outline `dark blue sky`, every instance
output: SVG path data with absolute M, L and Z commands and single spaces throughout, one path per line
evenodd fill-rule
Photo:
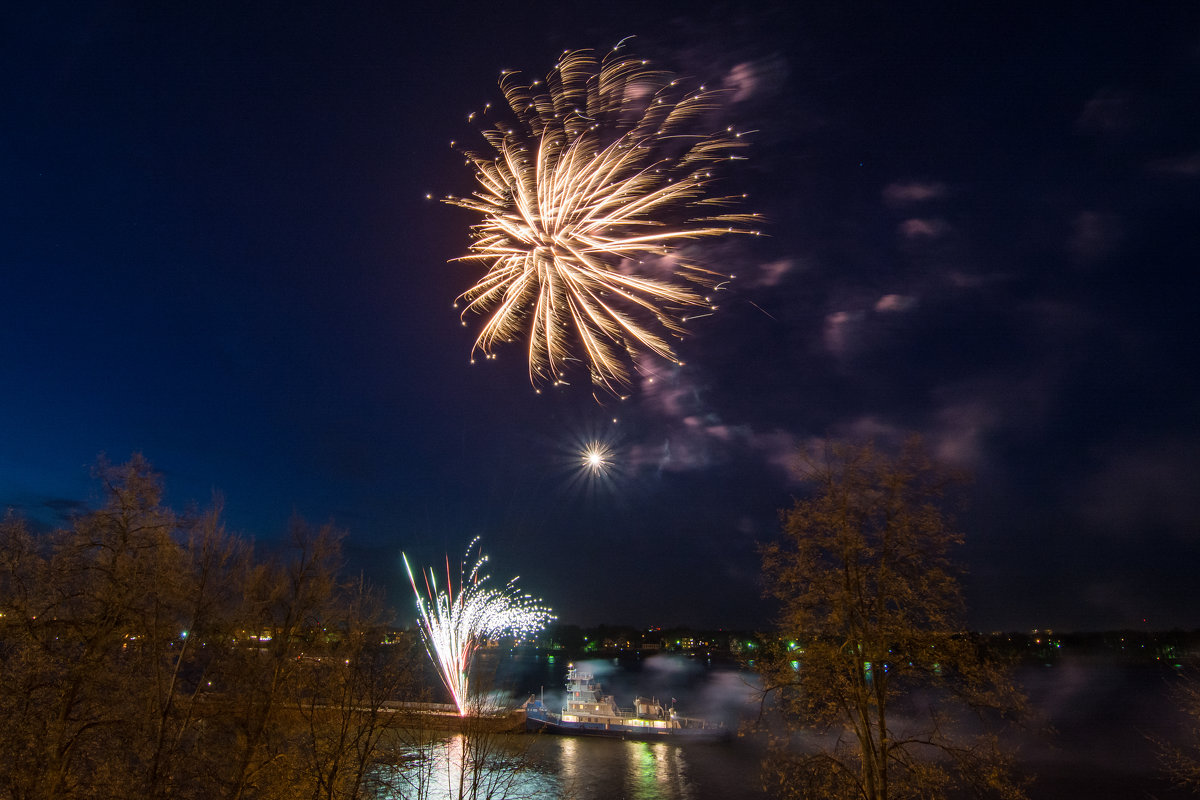
M 449 5 L 402 12 L 397 4 L 33 4 L 0 12 L 0 504 L 51 526 L 96 498 L 88 471 L 100 452 L 117 461 L 142 451 L 163 473 L 172 505 L 224 495 L 229 525 L 268 544 L 294 513 L 347 528 L 349 562 L 389 588 L 394 605 L 409 609 L 399 551 L 428 563 L 482 535 L 498 578 L 516 573 L 568 622 L 765 627 L 754 544 L 777 533 L 777 512 L 799 491 L 789 454 L 817 438 L 923 432 L 936 453 L 975 472 L 972 510 L 964 516 L 972 623 L 981 628 L 1200 627 L 1194 577 L 1200 565 L 1200 389 L 1194 279 L 1200 246 L 1200 8 L 1194 4 L 1044 4 L 984 10 L 946 2 L 918 13 L 888 4 L 681 4 L 573 3 Z M 754 133 L 749 160 L 726 181 L 769 219 L 766 238 L 714 245 L 708 256 L 739 276 L 716 315 L 697 321 L 679 349 L 687 365 L 621 403 L 599 406 L 585 385 L 534 394 L 518 347 L 470 367 L 473 328 L 462 328 L 451 301 L 476 279 L 470 266 L 446 262 L 466 251 L 471 214 L 424 198 L 471 191 L 471 176 L 447 142 L 476 136 L 466 113 L 500 99 L 495 77 L 506 67 L 544 75 L 563 48 L 605 48 L 634 33 L 627 47 L 676 72 L 731 89 L 726 115 Z M 592 434 L 618 445 L 613 475 L 602 485 L 578 479 L 573 443 Z

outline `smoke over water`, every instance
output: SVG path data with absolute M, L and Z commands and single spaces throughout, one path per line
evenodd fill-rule
M 1019 768 L 1034 779 L 1027 792 L 1031 800 L 1086 797 L 1090 800 L 1124 800 L 1138 796 L 1169 800 L 1191 796 L 1171 786 L 1160 770 L 1154 740 L 1180 741 L 1188 722 L 1169 689 L 1182 677 L 1175 669 L 1151 661 L 1131 663 L 1109 655 L 1066 654 L 1050 665 L 1025 664 L 1016 673 L 1034 715 L 1024 726 L 1002 734 L 1016 748 Z M 656 697 L 683 716 L 703 718 L 736 730 L 740 723 L 758 718 L 761 685 L 757 674 L 741 669 L 734 662 L 669 655 L 579 660 L 574 665 L 581 672 L 591 673 L 622 709 L 632 709 L 635 696 Z M 544 657 L 511 658 L 512 673 L 505 678 L 517 702 L 544 691 L 544 703 L 554 710 L 565 704 L 564 679 L 569 661 Z M 757 759 L 746 757 L 746 781 L 757 779 Z M 903 725 L 907 715 L 917 718 L 916 708 L 897 708 L 897 720 Z M 823 737 L 800 737 L 818 746 Z
M 1023 735 L 1019 761 L 1035 779 L 1029 793 L 1032 800 L 1066 797 L 1086 797 L 1090 800 L 1123 800 L 1134 797 L 1152 797 L 1163 800 L 1193 796 L 1170 785 L 1161 772 L 1154 740 L 1178 740 L 1187 723 L 1169 689 L 1181 676 L 1170 668 L 1150 662 L 1127 663 L 1111 657 L 1067 656 L 1051 666 L 1030 665 L 1019 670 L 1018 677 L 1027 694 L 1030 707 L 1040 714 L 1041 733 L 1031 730 Z
M 747 716 L 757 712 L 759 679 L 754 673 L 741 670 L 734 663 L 672 655 L 654 655 L 647 657 L 586 659 L 573 662 L 579 673 L 591 674 L 601 686 L 602 694 L 613 696 L 621 709 L 632 709 L 636 696 L 656 698 L 668 707 L 674 704 L 678 715 L 703 718 L 711 722 L 720 722 L 733 729 Z M 520 672 L 511 675 L 508 682 L 514 687 L 514 697 L 519 703 L 532 694 L 544 698 L 543 702 L 551 709 L 561 708 L 566 701 L 565 682 L 569 661 L 559 659 L 552 663 L 514 663 Z

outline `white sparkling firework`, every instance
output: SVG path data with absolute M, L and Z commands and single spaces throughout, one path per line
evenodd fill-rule
M 423 571 L 426 593 L 419 591 L 406 555 L 401 554 L 416 597 L 420 629 L 427 649 L 460 714 L 467 715 L 470 699 L 468 690 L 470 668 L 476 648 L 482 643 L 503 635 L 525 636 L 535 633 L 555 618 L 538 600 L 517 592 L 515 577 L 500 589 L 487 587 L 489 576 L 480 573 L 488 558 L 477 549 L 478 536 L 468 547 L 460 568 L 458 590 L 453 589 L 448 557 L 446 587 L 439 591 L 434 570 Z M 477 553 L 470 569 L 466 566 L 473 550 Z
M 616 417 L 607 422 L 593 420 L 582 423 L 559 442 L 557 459 L 564 481 L 561 488 L 569 494 L 607 505 L 619 501 L 619 496 L 631 488 L 628 480 L 627 453 L 622 445 L 623 435 Z
M 603 474 L 611 466 L 614 455 L 612 449 L 603 442 L 596 440 L 587 444 L 580 454 L 581 466 L 595 475 Z
M 618 54 L 619 44 L 600 61 L 589 51 L 566 51 L 545 81 L 524 82 L 516 72 L 503 72 L 499 83 L 515 120 L 495 121 L 482 131 L 491 151 L 481 154 L 463 150 L 480 186 L 469 198 L 447 196 L 443 201 L 480 213 L 484 219 L 472 227 L 471 253 L 457 260 L 479 261 L 488 269 L 481 279 L 459 297 L 468 312 L 489 315 L 472 349 L 492 359 L 496 345 L 527 337 L 531 383 L 565 383 L 571 361 L 585 363 L 595 384 L 616 395 L 631 382 L 628 366 L 644 351 L 678 363 L 668 338 L 682 337 L 685 310 L 698 308 L 701 317 L 716 307 L 695 287 L 713 287 L 732 278 L 700 264 L 685 245 L 702 238 L 754 232 L 745 226 L 758 222 L 756 214 L 721 213 L 719 209 L 743 198 L 710 195 L 717 164 L 741 158 L 742 133 L 729 128 L 709 130 L 723 92 L 689 87 L 669 73 L 647 67 L 647 62 Z

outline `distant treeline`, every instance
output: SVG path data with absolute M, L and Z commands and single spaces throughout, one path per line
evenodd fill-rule
M 590 627 L 559 623 L 551 625 L 534 639 L 534 645 L 542 649 L 559 650 L 572 657 L 585 657 L 589 654 L 618 655 L 622 653 L 652 654 L 666 653 L 747 660 L 754 657 L 755 650 L 779 641 L 775 634 L 724 629 L 662 628 L 642 628 L 624 625 L 601 625 Z M 985 647 L 1021 660 L 1053 660 L 1068 654 L 1105 656 L 1131 660 L 1181 663 L 1200 659 L 1200 630 L 1143 631 L 1125 630 L 1059 633 L 1051 630 L 1035 630 L 1028 632 L 1000 632 L 971 634 Z

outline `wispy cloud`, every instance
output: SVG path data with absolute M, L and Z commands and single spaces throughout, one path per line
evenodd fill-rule
M 1200 177 L 1200 151 L 1191 153 L 1152 161 L 1148 164 L 1148 169 L 1154 173 L 1170 176 L 1188 178 Z
M 906 182 L 890 184 L 884 188 L 882 193 L 884 202 L 891 206 L 903 206 L 933 200 L 943 197 L 948 193 L 945 185 L 941 183 Z
M 1004 273 L 972 273 L 958 268 L 945 272 L 945 281 L 951 286 L 957 289 L 977 289 L 1000 282 L 1011 280 L 1014 276 Z
M 1115 443 L 1109 445 L 1100 466 L 1085 479 L 1078 494 L 1078 508 L 1095 529 L 1122 536 L 1136 536 L 1151 532 L 1165 532 L 1176 536 L 1191 537 L 1200 529 L 1200 505 L 1196 501 L 1195 455 L 1200 449 L 1200 442 L 1194 438 Z
M 740 102 L 750 98 L 757 90 L 759 82 L 755 65 L 749 62 L 743 62 L 734 66 L 724 78 L 723 85 L 732 91 L 731 102 Z
M 787 73 L 785 62 L 777 56 L 768 57 L 740 62 L 731 67 L 722 80 L 723 87 L 731 91 L 730 101 L 735 103 L 747 101 L 753 98 L 760 99 L 771 96 L 778 91 Z
M 1122 226 L 1119 218 L 1112 214 L 1092 211 L 1082 211 L 1075 217 L 1072 234 L 1068 242 L 1068 249 L 1079 262 L 1092 263 L 1107 257 L 1115 251 L 1123 236 Z
M 706 406 L 695 370 L 690 367 L 662 366 L 660 361 L 652 363 L 645 356 L 639 364 L 643 376 L 640 385 L 641 407 L 657 420 L 658 437 L 630 444 L 627 449 L 629 464 L 633 470 L 650 469 L 660 472 L 683 471 L 707 467 L 727 460 L 729 447 L 738 434 L 733 429 L 722 422 L 716 413 Z
M 865 317 L 864 313 L 860 311 L 837 311 L 826 315 L 823 338 L 826 349 L 831 353 L 839 357 L 846 357 L 852 353 L 857 339 L 858 330 Z
M 942 462 L 962 467 L 975 468 L 985 458 L 984 441 L 986 434 L 994 429 L 999 419 L 998 411 L 983 397 L 974 400 L 942 408 L 936 415 L 935 426 L 929 437 L 933 451 Z
M 1127 93 L 1111 88 L 1105 88 L 1096 92 L 1086 103 L 1076 120 L 1075 127 L 1079 132 L 1101 135 L 1119 135 L 1130 127 L 1132 121 L 1131 108 L 1131 99 Z
M 874 311 L 881 313 L 893 313 L 904 312 L 913 309 L 917 303 L 917 299 L 912 296 L 896 294 L 888 294 L 879 298 L 874 305 Z
M 762 288 L 778 286 L 787 275 L 799 267 L 797 260 L 790 258 L 785 258 L 761 264 L 748 279 L 743 282 L 738 282 L 749 288 Z
M 949 226 L 944 220 L 937 218 L 910 218 L 900 223 L 899 232 L 905 238 L 910 240 L 919 239 L 932 239 L 941 237 L 949 230 Z
M 714 417 L 690 416 L 672 423 L 666 419 L 659 439 L 634 443 L 628 446 L 626 458 L 631 469 L 636 471 L 648 469 L 658 472 L 681 472 L 707 468 L 728 462 L 737 450 L 741 450 L 748 439 L 748 430 L 722 423 Z
M 800 447 L 800 440 L 795 434 L 780 429 L 776 429 L 771 431 L 753 434 L 750 438 L 750 446 L 768 463 L 776 467 L 785 474 L 790 482 L 799 482 L 803 477 L 798 458 Z

